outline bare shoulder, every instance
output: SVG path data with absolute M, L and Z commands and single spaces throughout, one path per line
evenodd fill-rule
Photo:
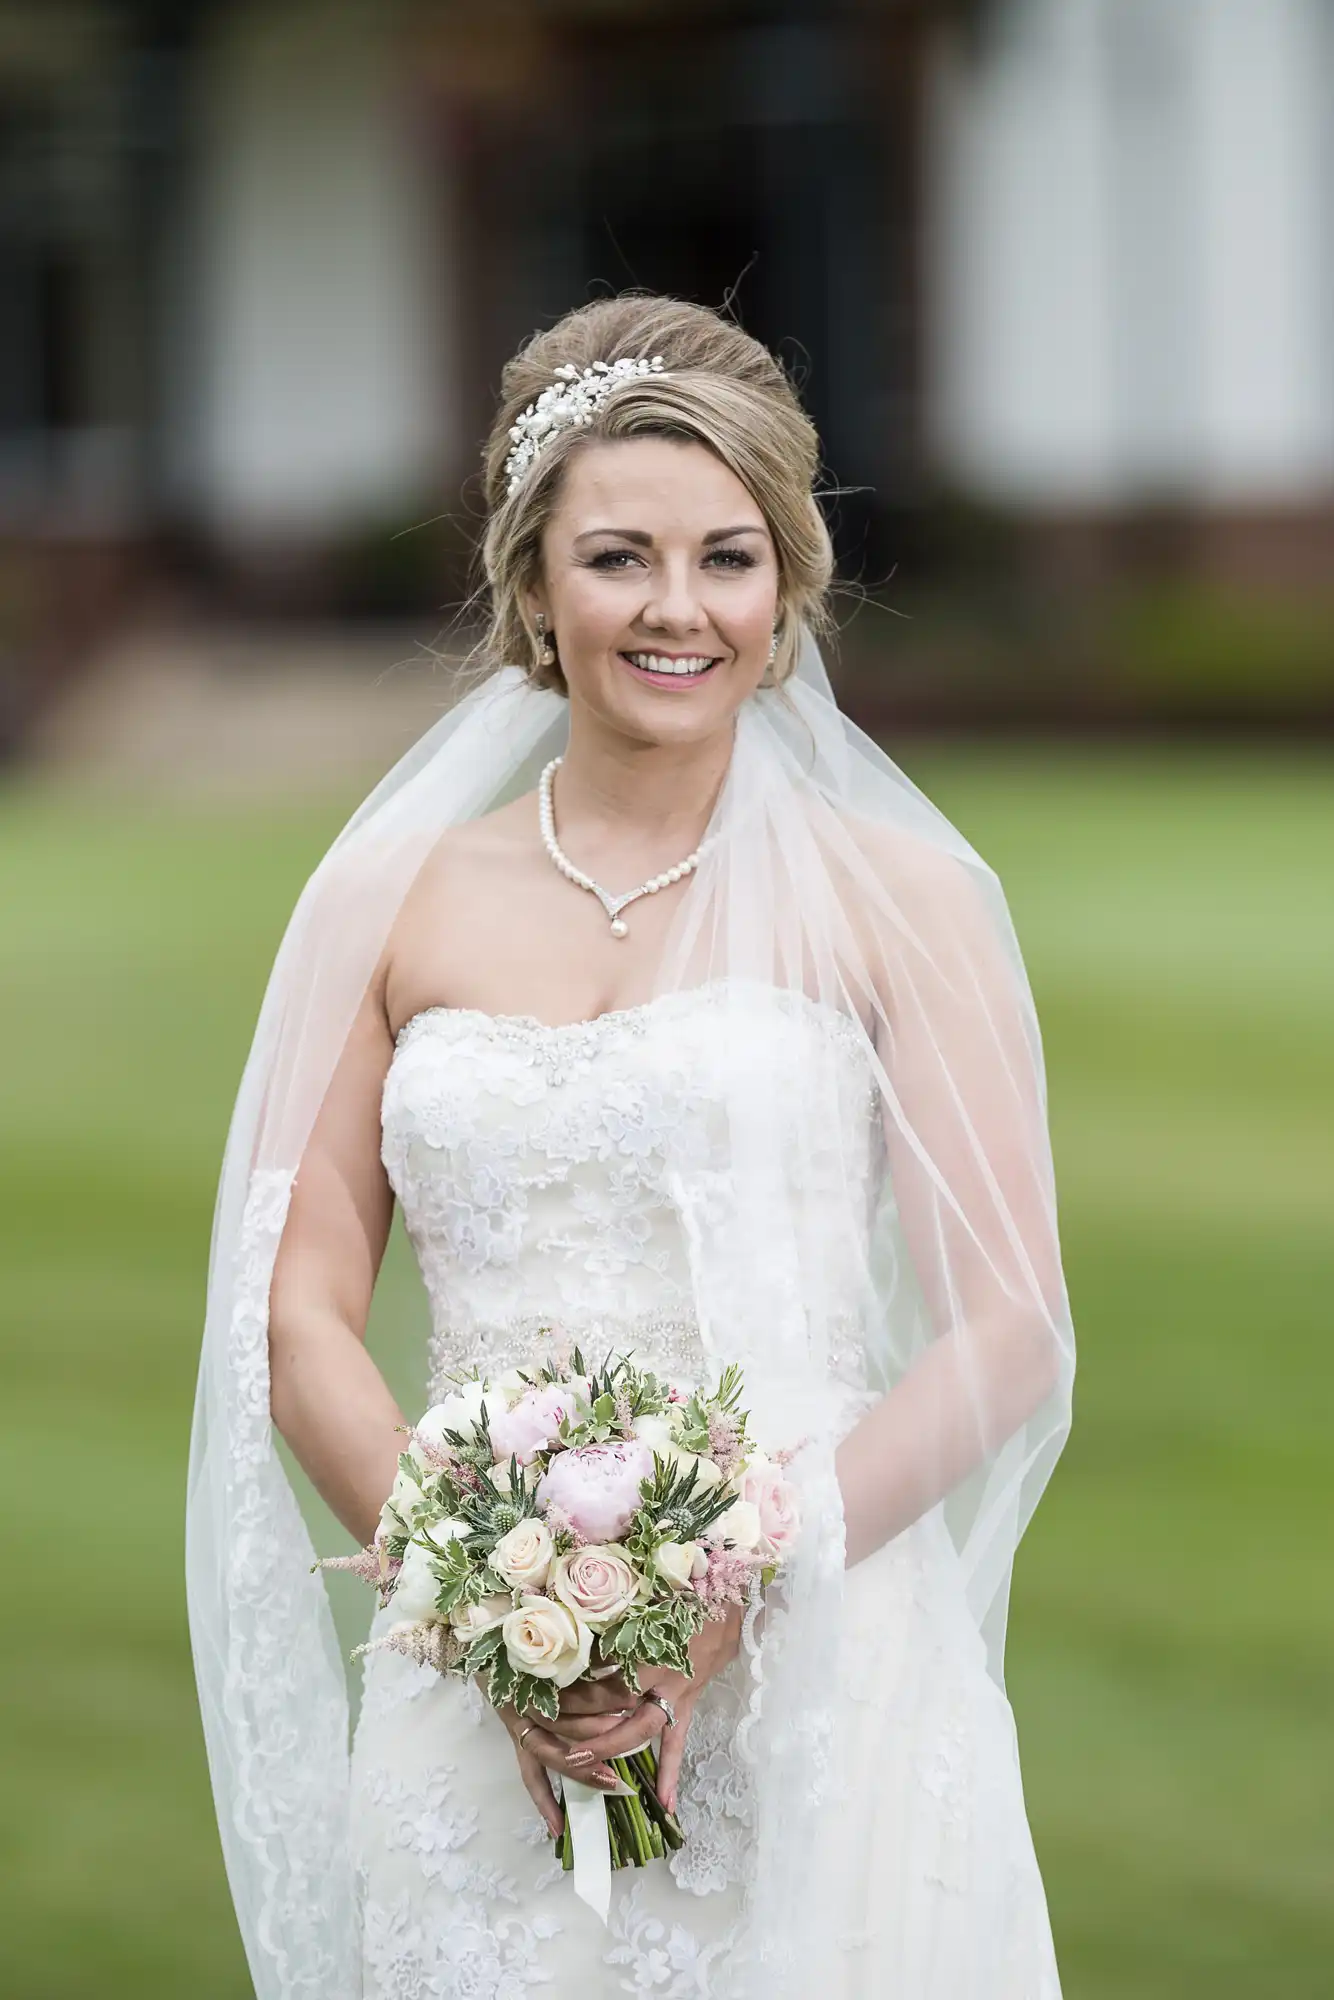
M 447 870 L 463 861 L 500 863 L 522 857 L 533 847 L 537 822 L 536 794 L 529 792 L 494 810 L 446 829 L 432 851 L 430 862 Z
M 535 795 L 528 793 L 486 814 L 447 828 L 435 842 L 420 871 L 412 891 L 412 900 L 435 899 L 462 891 L 471 892 L 484 883 L 494 886 L 497 876 L 506 874 L 516 877 L 531 870 L 539 855 Z
M 961 839 L 956 845 L 883 821 L 841 811 L 837 820 L 846 839 L 840 864 L 853 889 L 855 900 L 873 908 L 885 901 L 916 912 L 960 916 L 978 905 L 980 885 L 991 877 L 991 871 Z
M 535 803 L 530 793 L 479 817 L 446 829 L 433 843 L 394 917 L 383 962 L 386 1006 L 390 1022 L 404 1020 L 426 1005 L 491 1005 L 491 978 L 503 979 L 512 958 L 533 930 L 533 912 L 540 908 L 550 870 L 538 835 Z

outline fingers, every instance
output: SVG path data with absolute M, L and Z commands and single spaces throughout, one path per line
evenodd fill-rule
M 536 1759 L 527 1757 L 526 1751 L 520 1751 L 517 1757 L 518 1768 L 524 1786 L 553 1837 L 559 1837 L 563 1826 L 563 1811 L 555 1796 L 545 1769 Z
M 567 1745 L 551 1735 L 546 1728 L 527 1724 L 513 1716 L 511 1730 L 522 1773 L 529 1762 L 535 1767 L 540 1784 L 551 1794 L 547 1772 L 555 1772 L 599 1789 L 614 1789 L 622 1782 L 597 1753 L 578 1746 Z
M 545 1725 L 546 1732 L 566 1744 L 582 1745 L 618 1726 L 634 1712 L 634 1705 L 596 1715 L 562 1717 Z
M 658 1755 L 657 1795 L 662 1805 L 671 1813 L 676 1810 L 677 1788 L 690 1719 L 688 1712 L 679 1715 L 675 1724 L 669 1724 L 663 1729 Z
M 595 1734 L 585 1736 L 579 1747 L 603 1759 L 622 1755 L 634 1750 L 660 1734 L 665 1724 L 665 1716 L 659 1704 L 644 1701 L 623 1719 Z
M 632 1708 L 638 1698 L 628 1687 L 620 1674 L 616 1673 L 596 1681 L 579 1681 L 563 1691 L 560 1700 L 561 1718 L 593 1715 Z

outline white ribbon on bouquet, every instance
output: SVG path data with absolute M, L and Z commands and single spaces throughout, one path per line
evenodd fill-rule
M 634 1788 L 619 1780 L 615 1788 L 594 1788 L 562 1775 L 562 1790 L 574 1858 L 572 1876 L 575 1893 L 595 1912 L 605 1926 L 608 1922 L 612 1873 L 610 1843 L 605 1802 L 608 1797 L 635 1797 Z M 627 1754 L 634 1755 L 648 1746 L 646 1742 Z

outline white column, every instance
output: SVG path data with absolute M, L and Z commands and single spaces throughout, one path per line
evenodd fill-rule
M 1204 211 L 1201 238 L 1202 311 L 1207 328 L 1202 385 L 1204 418 L 1200 472 L 1201 491 L 1214 501 L 1296 500 L 1334 491 L 1334 24 L 1327 0 L 1211 0 L 1204 10 L 1201 82 Z
M 943 466 L 969 490 L 1015 505 L 1133 504 L 1150 498 L 1238 504 L 1316 500 L 1334 489 L 1334 9 L 1329 0 L 1006 0 L 994 10 L 977 59 L 947 53 L 938 74 L 931 279 L 934 434 Z
M 202 59 L 202 164 L 197 235 L 195 420 L 189 484 L 204 516 L 223 533 L 323 534 L 407 506 L 430 490 L 448 446 L 442 385 L 449 380 L 440 302 L 439 218 L 412 125 L 411 77 L 396 44 L 397 9 L 368 0 L 290 0 L 283 7 L 251 5 L 225 10 Z
M 1114 493 L 1122 501 L 1188 499 L 1197 483 L 1203 424 L 1201 354 L 1207 334 L 1200 283 L 1202 204 L 1198 69 L 1202 22 L 1211 0 L 1103 0 L 1102 37 L 1107 140 L 1104 161 L 1109 228 L 1107 297 L 1112 368 L 1112 456 Z
M 939 460 L 966 488 L 997 499 L 1045 504 L 1055 497 L 1096 502 L 1107 496 L 1114 469 L 1114 388 L 1110 341 L 1109 258 L 1100 0 L 1013 0 L 989 13 L 978 43 L 952 38 L 941 43 L 934 83 L 932 157 L 928 164 L 927 267 L 929 414 Z

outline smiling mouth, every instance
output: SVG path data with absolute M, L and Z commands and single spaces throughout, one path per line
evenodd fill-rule
M 623 652 L 619 656 L 642 677 L 656 684 L 687 685 L 702 679 L 720 662 L 717 656 L 688 655 L 674 657 L 645 652 Z

